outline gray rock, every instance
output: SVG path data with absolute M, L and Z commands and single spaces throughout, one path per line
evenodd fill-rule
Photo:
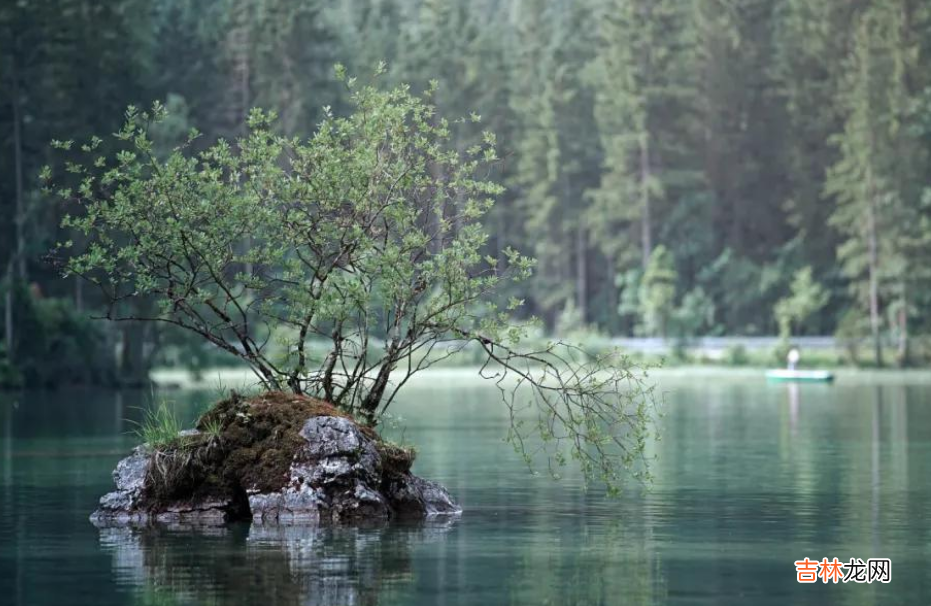
M 98 509 L 92 515 L 90 519 L 96 523 L 109 521 L 120 522 L 140 521 L 149 516 L 143 509 L 142 499 L 145 479 L 149 469 L 151 459 L 147 448 L 143 445 L 135 448 L 130 456 L 120 460 L 112 474 L 117 490 L 106 494 L 100 500 Z
M 125 458 L 118 463 L 113 475 L 117 490 L 106 494 L 100 499 L 99 508 L 91 515 L 91 521 L 99 526 L 145 523 L 153 521 L 173 523 L 221 524 L 227 520 L 235 505 L 234 500 L 225 498 L 196 499 L 174 502 L 157 511 L 152 511 L 145 497 L 145 480 L 151 464 L 151 454 L 144 445 L 136 448 L 130 456 Z
M 145 445 L 134 448 L 132 455 L 120 461 L 113 473 L 113 479 L 118 491 L 132 492 L 138 494 L 142 490 L 150 462 L 150 453 Z
M 365 482 L 377 483 L 381 476 L 381 459 L 374 441 L 368 437 L 351 421 L 342 417 L 322 416 L 308 419 L 299 433 L 307 442 L 295 459 L 308 462 L 313 469 L 296 470 L 309 472 L 307 479 L 313 483 L 328 483 L 340 478 L 353 477 Z
M 324 416 L 309 418 L 301 428 L 300 435 L 307 441 L 306 452 L 313 457 L 323 457 L 335 455 L 351 455 L 361 451 L 371 444 L 371 440 L 364 435 L 353 422 L 342 417 Z
M 319 522 L 324 504 L 322 491 L 313 488 L 306 484 L 302 484 L 298 487 L 288 487 L 280 492 L 249 495 L 248 499 L 253 522 L 261 524 L 296 523 Z
M 152 519 L 161 523 L 176 524 L 185 524 L 192 523 L 204 525 L 221 525 L 229 519 L 229 513 L 236 506 L 227 498 L 213 498 L 171 503 L 162 510 L 151 514 Z
M 461 509 L 443 487 L 408 473 L 386 473 L 376 442 L 350 420 L 335 416 L 320 416 L 307 419 L 300 432 L 305 441 L 294 453 L 287 480 L 279 491 L 262 492 L 256 486 L 244 486 L 235 494 L 214 496 L 204 499 L 186 499 L 156 506 L 146 500 L 145 484 L 151 463 L 151 452 L 141 446 L 117 465 L 114 475 L 117 490 L 104 496 L 91 520 L 100 526 L 158 522 L 172 524 L 221 524 L 232 519 L 251 516 L 253 522 L 259 524 L 297 524 L 356 521 L 384 521 L 395 516 L 423 518 L 461 513 Z
M 412 474 L 405 474 L 388 482 L 385 492 L 396 515 L 404 517 L 419 517 L 453 516 L 461 514 L 462 509 L 452 498 L 448 491 L 439 484 L 419 477 Z
M 254 522 L 269 523 L 320 521 L 336 522 L 362 518 L 369 519 L 389 519 L 390 513 L 388 501 L 379 491 L 381 480 L 381 459 L 374 442 L 349 420 L 341 417 L 323 416 L 308 419 L 299 433 L 307 441 L 295 455 L 286 486 L 280 492 L 269 494 L 250 494 L 249 501 Z

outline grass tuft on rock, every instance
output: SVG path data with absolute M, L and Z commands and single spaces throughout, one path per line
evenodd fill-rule
M 154 449 L 168 448 L 179 439 L 179 435 L 182 429 L 181 422 L 170 407 L 165 402 L 161 402 L 154 408 L 146 411 L 142 421 L 138 425 L 135 432 L 141 441 Z

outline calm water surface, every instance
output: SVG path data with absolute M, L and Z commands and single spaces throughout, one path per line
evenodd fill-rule
M 86 520 L 100 495 L 111 489 L 110 471 L 133 445 L 130 420 L 139 418 L 151 395 L 66 391 L 54 394 L 0 394 L 0 603 L 32 606 L 146 604 L 396 604 L 400 605 L 587 604 L 931 604 L 931 386 L 908 378 L 875 380 L 844 378 L 833 386 L 767 385 L 761 378 L 665 377 L 659 380 L 666 397 L 663 440 L 651 446 L 657 455 L 654 489 L 645 494 L 635 489 L 615 501 L 581 489 L 576 477 L 558 482 L 530 475 L 502 439 L 506 421 L 494 388 L 456 374 L 431 375 L 413 384 L 397 411 L 407 424 L 404 439 L 420 446 L 416 472 L 444 483 L 465 506 L 463 518 L 452 522 L 355 528 L 261 528 L 244 525 L 205 530 L 97 530 Z M 793 560 L 810 557 L 891 557 L 892 581 L 887 585 L 798 585 Z M 191 420 L 210 402 L 211 393 L 170 393 L 178 411 Z

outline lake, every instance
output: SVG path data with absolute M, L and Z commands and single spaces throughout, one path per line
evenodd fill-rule
M 655 480 L 649 492 L 632 485 L 619 499 L 584 490 L 578 477 L 533 476 L 503 440 L 507 419 L 494 387 L 457 371 L 426 375 L 412 383 L 394 412 L 403 418 L 404 440 L 419 446 L 415 473 L 444 483 L 465 508 L 460 520 L 341 528 L 259 528 L 245 524 L 217 529 L 97 529 L 87 520 L 99 497 L 112 488 L 111 469 L 133 446 L 132 423 L 152 401 L 151 393 L 74 391 L 0 395 L 0 603 L 29 606 L 153 604 L 384 604 L 388 605 L 599 604 L 926 604 L 931 594 L 931 386 L 924 375 L 842 375 L 835 385 L 768 384 L 757 374 L 659 374 L 658 383 L 665 398 L 662 440 L 650 445 Z M 892 576 L 889 584 L 798 584 L 794 560 L 890 557 Z M 210 392 L 171 392 L 163 395 L 191 421 L 214 398 Z

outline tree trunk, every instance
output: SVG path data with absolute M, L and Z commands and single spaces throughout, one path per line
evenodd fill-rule
M 361 405 L 361 411 L 367 422 L 371 425 L 375 425 L 375 420 L 379 404 L 383 397 L 389 382 L 390 375 L 394 368 L 393 354 L 389 353 L 381 367 L 369 392 L 366 396 Z
M 619 304 L 618 297 L 618 287 L 616 281 L 616 264 L 609 254 L 606 258 L 606 282 L 608 286 L 608 302 L 607 327 L 609 334 L 614 335 L 618 333 L 618 323 L 619 313 L 618 308 Z
M 25 216 L 23 186 L 23 150 L 18 63 L 19 58 L 17 51 L 13 57 L 11 70 L 12 90 L 12 102 L 15 194 L 14 219 L 14 244 L 7 268 L 4 319 L 5 342 L 7 359 L 12 363 L 15 357 L 14 308 L 15 297 L 14 292 L 17 281 L 25 281 L 27 277 L 26 267 L 24 230 Z M 18 39 L 16 45 L 18 51 Z
M 576 238 L 576 279 L 577 303 L 583 323 L 587 320 L 587 270 L 586 237 L 583 223 L 580 218 L 577 223 Z
M 465 207 L 465 203 L 462 188 L 457 188 L 453 209 L 454 215 L 454 231 L 453 236 L 458 237 L 464 226 L 462 211 Z M 458 133 L 456 140 L 456 151 L 460 156 L 465 154 L 465 144 L 461 133 Z
M 869 301 L 870 323 L 874 354 L 874 361 L 878 367 L 883 367 L 881 337 L 880 332 L 878 256 L 877 195 L 872 163 L 875 149 L 875 134 L 871 125 L 869 125 L 868 157 L 865 174 L 867 190 L 867 238 L 869 285 Z M 867 90 L 870 90 L 869 81 L 870 73 L 868 69 L 864 72 L 867 79 Z M 867 95 L 868 114 L 873 112 Z
M 249 25 L 250 17 L 247 11 L 248 4 L 244 1 L 239 1 L 235 7 L 233 16 L 234 22 L 233 28 L 228 33 L 226 43 L 227 51 L 232 61 L 232 77 L 230 83 L 232 102 L 228 109 L 228 117 L 232 133 L 237 137 L 245 137 L 248 133 L 247 121 L 251 102 L 251 91 L 250 34 Z M 252 236 L 246 235 L 241 244 L 246 253 L 252 246 Z M 244 262 L 243 271 L 246 276 L 251 276 L 253 272 L 253 266 L 251 262 Z
M 140 322 L 127 322 L 123 324 L 121 334 L 122 344 L 120 364 L 120 383 L 124 386 L 135 387 L 145 386 L 148 382 L 148 370 L 144 351 L 145 345 L 145 325 Z
M 4 327 L 6 357 L 11 364 L 14 360 L 15 355 L 14 348 L 15 344 L 14 339 L 14 320 L 13 309 L 14 299 L 13 295 L 14 273 L 14 259 L 11 257 L 8 263 L 6 285 L 4 318 L 5 322 Z
M 503 203 L 495 204 L 496 222 L 497 226 L 494 237 L 498 272 L 504 272 L 507 268 L 507 257 L 504 252 L 505 248 L 504 243 L 507 242 L 507 222 L 506 211 Z
M 18 52 L 13 58 L 11 70 L 14 158 L 15 202 L 15 217 L 14 221 L 15 237 L 15 256 L 19 279 L 25 282 L 27 278 L 24 231 L 25 221 L 24 189 L 23 178 L 23 158 L 22 113 L 20 103 L 20 96 L 18 66 Z
M 909 348 L 908 315 L 906 284 L 903 280 L 901 284 L 901 296 L 900 307 L 898 315 L 899 332 L 898 353 L 898 363 L 900 367 L 907 367 L 910 355 Z
M 74 294 L 75 308 L 78 313 L 82 313 L 84 309 L 84 299 L 83 278 L 75 278 L 75 285 Z
M 869 304 L 870 322 L 875 362 L 877 366 L 882 367 L 883 365 L 880 328 L 878 272 L 878 249 L 875 198 L 871 193 L 868 209 L 867 225 L 868 235 L 868 261 L 869 283 Z
M 651 171 L 649 144 L 649 135 L 645 131 L 640 137 L 640 172 L 641 206 L 642 213 L 641 228 L 642 262 L 645 271 L 652 251 L 652 236 L 651 203 L 649 189 L 652 176 Z

